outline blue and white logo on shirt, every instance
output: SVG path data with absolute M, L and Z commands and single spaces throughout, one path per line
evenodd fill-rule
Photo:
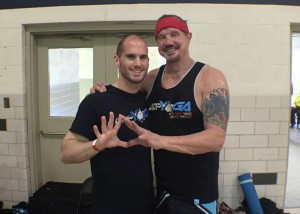
M 135 122 L 138 122 L 143 123 L 146 119 L 148 116 L 148 109 L 146 108 L 143 110 L 141 110 L 140 108 L 136 110 L 130 112 L 129 115 L 126 116 L 126 117 Z
M 169 101 L 160 101 L 156 103 L 152 103 L 149 108 L 149 111 L 164 111 L 168 113 L 170 119 L 185 119 L 192 118 L 191 106 L 191 102 L 189 101 L 179 101 L 173 104 Z

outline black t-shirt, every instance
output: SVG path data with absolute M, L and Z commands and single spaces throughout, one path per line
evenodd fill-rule
M 152 206 L 153 200 L 153 186 L 152 179 L 151 156 L 150 149 L 142 146 L 135 146 L 128 148 L 117 147 L 106 149 L 100 152 L 90 160 L 93 179 L 94 179 L 93 192 L 93 205 L 92 207 L 93 213 L 120 213 L 124 214 L 135 213 L 141 213 Z M 96 137 L 93 131 L 93 125 L 97 125 L 101 131 L 101 116 L 106 116 L 108 122 L 109 112 L 113 112 L 116 119 L 120 113 L 128 117 L 142 127 L 148 129 L 148 111 L 146 107 L 145 95 L 141 93 L 134 94 L 130 94 L 123 91 L 110 85 L 105 93 L 101 93 L 97 92 L 88 96 L 81 102 L 75 119 L 70 129 L 70 131 L 81 135 L 93 141 Z M 118 133 L 119 139 L 125 141 L 136 138 L 138 136 L 123 124 Z

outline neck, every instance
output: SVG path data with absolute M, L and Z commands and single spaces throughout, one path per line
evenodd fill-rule
M 165 70 L 165 73 L 172 74 L 183 74 L 187 72 L 190 69 L 194 62 L 193 59 L 189 58 L 186 60 L 181 60 L 177 62 L 167 62 Z
M 178 63 L 167 63 L 165 69 L 164 68 L 164 73 L 162 79 L 162 87 L 166 89 L 173 87 L 177 84 L 190 69 L 192 66 L 194 62 L 191 58 L 190 60 L 189 60 L 182 64 Z
M 140 88 L 140 84 L 134 83 L 130 83 L 132 84 L 122 82 L 118 80 L 116 82 L 112 84 L 115 87 L 128 93 L 134 94 L 138 93 L 138 92 Z

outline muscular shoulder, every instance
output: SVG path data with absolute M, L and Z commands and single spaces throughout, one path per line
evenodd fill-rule
M 228 90 L 228 86 L 227 81 L 223 73 L 219 70 L 215 68 L 208 65 L 206 65 L 203 69 L 201 73 L 201 74 L 197 80 L 196 85 L 197 92 L 201 92 L 202 95 L 205 94 L 214 89 L 221 88 Z
M 199 80 L 202 81 L 204 82 L 202 83 L 213 84 L 225 84 L 224 87 L 227 87 L 227 84 L 226 79 L 223 73 L 219 69 L 212 67 L 208 65 L 206 65 L 203 69 L 202 73 Z
M 150 90 L 153 84 L 158 72 L 158 68 L 153 70 L 152 70 L 148 72 L 147 76 L 145 78 L 142 83 L 141 88 L 144 92 L 149 93 Z
M 196 97 L 197 101 L 201 104 L 201 108 L 202 108 L 202 104 L 203 98 L 207 96 L 211 93 L 220 89 L 224 90 L 228 92 L 228 86 L 227 81 L 223 73 L 219 69 L 206 65 L 203 69 L 199 77 L 196 82 Z

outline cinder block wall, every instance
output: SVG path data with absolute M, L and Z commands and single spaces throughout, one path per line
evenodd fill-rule
M 268 173 L 277 173 L 277 180 L 275 184 L 261 185 L 256 185 L 256 189 L 259 197 L 266 197 L 274 201 L 280 206 L 284 206 L 284 199 L 286 180 L 288 145 L 287 141 L 289 132 L 287 118 L 290 109 L 288 104 L 289 96 L 231 96 L 231 116 L 228 129 L 228 133 L 223 151 L 221 156 L 220 173 L 219 179 L 221 199 L 234 207 L 240 206 L 240 201 L 243 200 L 243 194 L 237 180 L 238 175 L 248 172 L 255 173 L 264 173 L 268 176 Z
M 210 4 L 131 4 L 123 5 L 73 6 L 41 8 L 0 10 L 0 122 L 6 124 L 6 131 L 0 131 L 0 200 L 5 202 L 4 206 L 9 207 L 21 201 L 27 201 L 30 194 L 30 171 L 28 145 L 27 130 L 25 65 L 24 61 L 25 55 L 24 24 L 70 22 L 106 21 L 155 20 L 163 14 L 178 14 L 188 21 L 193 37 L 190 52 L 194 59 L 210 64 L 224 72 L 228 80 L 231 97 L 231 114 L 225 146 L 221 154 L 221 159 L 219 180 L 220 186 L 220 201 L 224 201 L 233 207 L 238 207 L 243 195 L 237 181 L 237 176 L 245 172 L 260 173 L 277 173 L 277 182 L 273 185 L 256 185 L 259 197 L 267 197 L 275 201 L 279 207 L 284 207 L 284 202 L 287 170 L 290 92 L 290 23 L 300 23 L 300 8 L 291 6 Z M 9 97 L 11 101 L 11 108 L 7 109 L 3 107 L 3 97 Z

